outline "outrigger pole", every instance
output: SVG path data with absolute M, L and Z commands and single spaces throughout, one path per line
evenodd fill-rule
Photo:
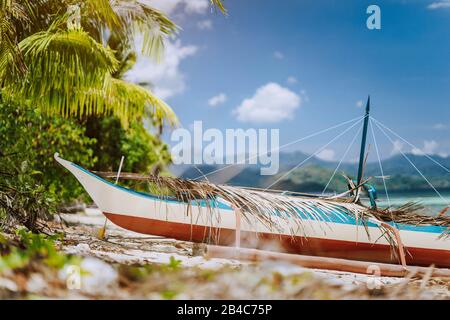
M 369 94 L 366 106 L 366 111 L 364 119 L 364 123 L 362 137 L 359 164 L 357 182 L 357 186 L 361 185 L 363 170 L 365 153 L 366 143 L 367 134 L 369 118 L 370 108 L 370 96 Z

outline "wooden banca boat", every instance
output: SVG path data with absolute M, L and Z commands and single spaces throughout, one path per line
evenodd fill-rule
M 366 207 L 352 197 L 339 196 L 327 197 L 288 194 L 170 178 L 148 177 L 148 181 L 160 191 L 154 194 L 138 192 L 113 183 L 102 177 L 60 157 L 55 153 L 55 159 L 75 176 L 106 217 L 116 225 L 135 232 L 161 236 L 187 241 L 270 250 L 308 255 L 387 263 L 398 263 L 425 266 L 450 267 L 450 243 L 448 220 L 417 215 L 410 223 L 396 223 L 396 216 L 400 219 L 405 212 L 413 209 L 405 207 L 389 211 Z

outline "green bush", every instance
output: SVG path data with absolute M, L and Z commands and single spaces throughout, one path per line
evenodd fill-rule
M 47 192 L 46 196 L 57 199 L 57 204 L 66 204 L 78 199 L 90 201 L 82 187 L 76 179 L 54 160 L 53 156 L 56 151 L 67 159 L 89 169 L 100 171 L 116 171 L 118 167 L 121 156 L 125 156 L 123 172 L 150 173 L 157 173 L 165 167 L 171 160 L 168 146 L 146 128 L 142 122 L 135 122 L 125 129 L 117 118 L 106 116 L 102 118 L 93 117 L 82 120 L 43 116 L 38 109 L 28 109 L 0 102 L 0 151 L 7 156 L 8 161 L 2 163 L 0 172 L 13 172 L 27 178 L 29 190 L 39 190 Z M 9 184 L 13 186 L 17 181 L 17 177 L 8 177 L 0 175 L 0 179 L 4 180 L 8 178 Z M 27 172 L 22 172 L 18 169 L 25 162 L 27 166 Z M 18 167 L 13 170 L 12 166 Z
M 40 231 L 43 227 L 38 220 L 49 217 L 54 210 L 55 201 L 51 193 L 47 191 L 45 187 L 34 178 L 39 174 L 31 169 L 27 161 L 17 163 L 14 159 L 14 155 L 8 155 L 0 154 L 0 227 L 7 226 L 23 225 L 33 231 Z
M 157 135 L 152 135 L 142 122 L 137 122 L 133 123 L 125 130 L 118 119 L 113 117 L 106 117 L 102 118 L 90 117 L 86 123 L 86 135 L 96 141 L 92 146 L 93 151 L 98 157 L 93 169 L 97 171 L 117 171 L 122 156 L 126 157 L 121 171 L 126 172 L 144 173 L 157 172 L 171 162 L 171 158 L 170 153 L 167 145 L 160 140 Z
M 57 117 L 45 117 L 36 109 L 28 109 L 7 104 L 0 104 L 0 146 L 0 150 L 9 158 L 9 166 L 26 162 L 31 171 L 35 184 L 44 186 L 46 191 L 55 196 L 62 202 L 67 202 L 77 198 L 83 193 L 83 189 L 75 179 L 68 178 L 68 173 L 53 159 L 53 154 L 57 152 L 86 167 L 92 167 L 95 162 L 92 147 L 96 140 L 85 136 L 85 129 L 74 120 Z M 11 170 L 4 167 L 6 171 Z

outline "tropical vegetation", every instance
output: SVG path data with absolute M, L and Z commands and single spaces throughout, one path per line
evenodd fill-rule
M 149 56 L 157 61 L 161 59 L 165 40 L 177 33 L 179 28 L 163 13 L 137 0 L 0 0 L 0 134 L 2 138 L 0 142 L 0 216 L 12 216 L 32 229 L 37 217 L 49 212 L 51 208 L 74 200 L 82 196 L 83 192 L 76 182 L 54 163 L 52 156 L 55 151 L 69 155 L 71 159 L 94 170 L 115 170 L 122 155 L 127 155 L 124 170 L 160 173 L 171 160 L 167 146 L 159 137 L 164 127 L 177 125 L 178 120 L 172 109 L 147 88 L 125 81 L 124 74 L 133 67 L 139 54 Z M 211 0 L 211 4 L 224 13 L 225 9 L 219 0 Z M 143 41 L 139 50 L 136 45 L 138 37 Z
M 65 116 L 76 115 L 80 117 L 109 114 L 118 117 L 125 124 L 149 115 L 155 119 L 176 123 L 176 118 L 172 110 L 148 90 L 120 79 L 123 74 L 131 67 L 136 57 L 135 39 L 138 32 L 143 38 L 142 53 L 158 58 L 162 49 L 165 37 L 176 32 L 178 28 L 164 14 L 138 1 L 126 1 L 92 0 L 82 1 L 20 0 L 2 0 L 1 5 L 1 13 L 0 74 L 3 100 L 36 107 L 51 115 L 57 114 Z

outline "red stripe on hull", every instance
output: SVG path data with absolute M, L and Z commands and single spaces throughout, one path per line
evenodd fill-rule
M 375 244 L 317 238 L 307 238 L 296 236 L 278 235 L 266 233 L 245 232 L 241 231 L 241 246 L 245 247 L 317 256 L 386 263 L 399 263 L 392 255 L 389 245 Z M 235 230 L 231 229 L 217 228 L 187 224 L 108 213 L 104 213 L 107 218 L 120 227 L 139 233 L 155 235 L 186 241 L 203 242 L 229 246 L 235 244 Z M 409 253 L 406 258 L 407 264 L 425 266 L 433 264 L 438 267 L 450 268 L 450 251 L 446 250 L 415 248 L 407 248 Z

